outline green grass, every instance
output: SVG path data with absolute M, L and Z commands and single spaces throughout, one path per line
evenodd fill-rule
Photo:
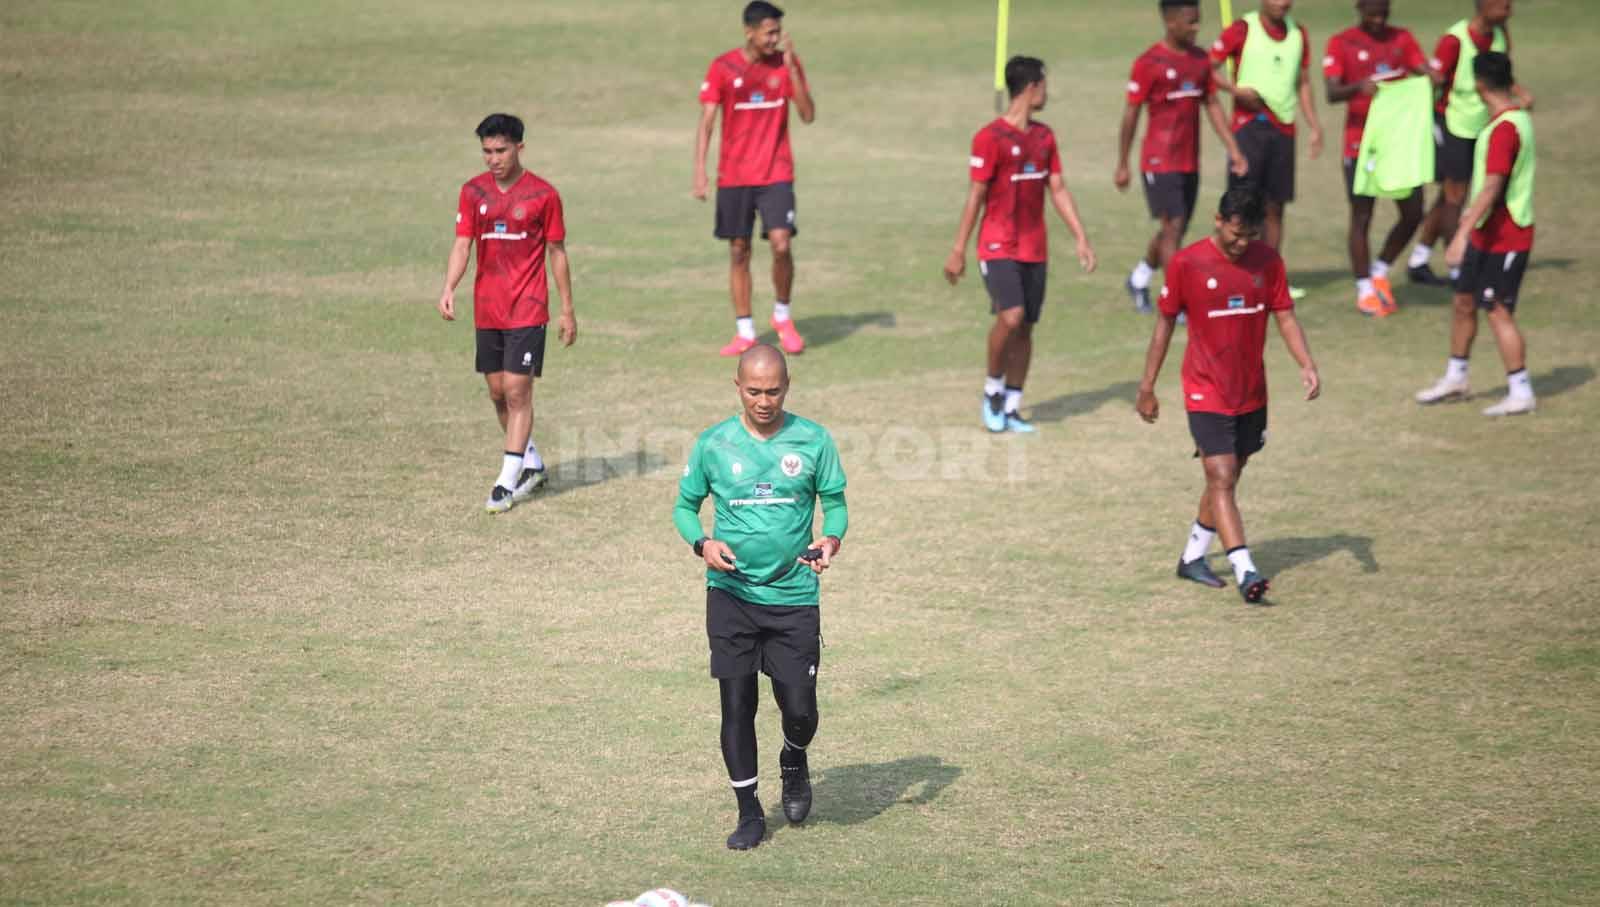
M 1285 246 L 1327 392 L 1312 405 L 1295 399 L 1292 362 L 1272 341 L 1273 439 L 1241 488 L 1252 544 L 1281 604 L 1265 611 L 1170 578 L 1198 488 L 1170 360 L 1155 428 L 1131 413 L 1149 323 L 1128 314 L 1119 281 L 1149 236 L 1141 199 L 1111 189 L 1115 121 L 1127 65 L 1157 34 L 1147 6 L 1015 9 L 1014 50 L 1040 53 L 1052 69 L 1051 122 L 1103 268 L 1084 277 L 1059 252 L 1028 393 L 1044 433 L 1024 440 L 982 436 L 974 414 L 986 302 L 975 278 L 952 291 L 937 277 L 961 201 L 967 141 L 990 114 L 991 10 L 969 3 L 797 4 L 789 16 L 820 106 L 816 125 L 795 128 L 800 218 L 796 307 L 814 347 L 795 363 L 791 408 L 836 428 L 851 481 L 852 535 L 826 586 L 816 817 L 747 855 L 721 849 L 731 818 L 705 661 L 698 573 L 668 521 L 685 441 L 734 407 L 728 364 L 709 354 L 728 335 L 724 251 L 709 238 L 711 210 L 688 197 L 695 87 L 711 56 L 737 43 L 736 4 L 521 4 L 466 12 L 422 3 L 13 3 L 0 10 L 0 376 L 0 859 L 0 903 L 602 902 L 664 883 L 715 903 L 1580 903 L 1600 889 L 1598 517 L 1600 331 L 1592 317 L 1597 103 L 1579 78 L 1598 32 L 1578 0 L 1521 4 L 1514 27 L 1519 75 L 1539 96 L 1539 235 L 1520 310 L 1541 410 L 1505 424 L 1476 415 L 1500 382 L 1487 330 L 1476 349 L 1474 405 L 1419 410 L 1408 397 L 1443 367 L 1445 296 L 1402 289 L 1403 315 L 1371 323 L 1351 305 L 1337 161 L 1304 161 Z M 531 123 L 526 162 L 564 193 L 578 297 L 579 345 L 551 351 L 537 397 L 538 435 L 557 472 L 548 495 L 499 519 L 478 512 L 499 448 L 463 324 L 444 326 L 433 310 L 458 185 L 481 168 L 470 129 L 490 109 L 519 111 Z M 1463 4 L 1409 0 L 1395 12 L 1429 46 Z M 1351 17 L 1344 4 L 1300 4 L 1317 48 Z M 776 717 L 762 712 L 763 771 L 775 764 Z M 1204 196 L 1214 197 L 1221 155 L 1207 142 Z

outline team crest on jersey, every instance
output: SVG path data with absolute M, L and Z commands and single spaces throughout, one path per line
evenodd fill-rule
M 523 219 L 526 213 L 525 209 L 519 205 L 513 209 L 512 216 L 516 219 Z
M 1245 306 L 1245 297 L 1241 295 L 1236 295 L 1228 297 L 1227 304 L 1229 309 L 1243 309 Z
M 803 468 L 803 461 L 799 455 L 791 453 L 784 456 L 780 462 L 781 471 L 788 477 L 794 477 L 800 474 Z
M 768 77 L 767 84 L 768 88 L 776 90 L 780 84 L 779 76 L 773 75 Z
M 772 483 L 766 482 L 760 482 L 755 484 L 754 489 L 754 497 L 769 497 L 773 495 L 773 487 Z
M 1263 286 L 1263 278 L 1260 274 L 1252 276 L 1252 286 L 1258 289 Z

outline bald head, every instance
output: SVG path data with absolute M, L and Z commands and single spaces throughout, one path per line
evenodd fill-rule
M 759 343 L 744 352 L 739 358 L 736 378 L 740 383 L 744 383 L 758 375 L 769 375 L 775 370 L 779 380 L 786 385 L 788 378 L 787 366 L 784 354 L 777 348 L 767 343 Z
M 747 427 L 763 436 L 769 436 L 783 425 L 783 404 L 788 390 L 789 380 L 785 357 L 779 350 L 769 344 L 758 344 L 745 351 L 740 357 L 735 384 L 738 388 Z

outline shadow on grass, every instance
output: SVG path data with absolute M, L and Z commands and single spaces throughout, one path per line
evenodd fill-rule
M 960 767 L 946 763 L 938 756 L 922 755 L 881 763 L 860 763 L 844 766 L 820 768 L 813 771 L 814 807 L 806 825 L 826 823 L 853 825 L 875 818 L 894 806 L 902 804 L 917 805 L 931 802 L 962 773 Z M 768 816 L 769 825 L 775 825 L 783 816 L 780 802 Z
M 796 319 L 808 348 L 823 346 L 843 340 L 863 327 L 874 326 L 893 328 L 897 324 L 893 312 L 879 311 L 839 315 L 827 314 L 812 316 L 801 316 Z
M 1532 376 L 1531 382 L 1537 395 L 1541 397 L 1555 396 L 1577 388 L 1593 380 L 1596 375 L 1595 369 L 1589 366 L 1564 366 L 1554 368 L 1545 374 Z
M 1290 268 L 1289 283 L 1293 286 L 1310 291 L 1318 291 L 1341 281 L 1350 282 L 1354 280 L 1348 268 L 1334 269 L 1300 270 Z
M 1552 269 L 1567 270 L 1577 261 L 1570 257 L 1536 257 L 1528 262 L 1527 269 L 1532 270 Z
M 669 462 L 660 455 L 648 452 L 632 452 L 606 456 L 592 456 L 570 461 L 561 461 L 549 466 L 549 481 L 538 491 L 535 499 L 553 496 L 604 483 L 614 479 L 651 475 L 667 467 Z
M 1036 422 L 1059 422 L 1071 417 L 1088 414 L 1108 402 L 1119 400 L 1132 404 L 1138 384 L 1133 381 L 1123 381 L 1095 390 L 1062 395 L 1032 406 L 1032 420 Z
M 1301 565 L 1320 560 L 1342 551 L 1348 551 L 1360 563 L 1363 573 L 1378 573 L 1380 568 L 1372 549 L 1372 537 L 1343 534 L 1336 534 L 1319 537 L 1297 537 L 1273 539 L 1251 545 L 1252 553 L 1268 575 L 1283 573 Z

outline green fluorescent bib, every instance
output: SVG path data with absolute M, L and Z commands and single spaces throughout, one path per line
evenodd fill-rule
M 1476 91 L 1472 63 L 1479 52 L 1469 33 L 1468 20 L 1460 20 L 1446 32 L 1456 37 L 1461 45 L 1445 111 L 1445 127 L 1456 137 L 1470 140 L 1476 137 L 1488 122 L 1488 110 Z M 1504 30 L 1496 27 L 1491 42 L 1491 51 L 1505 53 L 1507 46 Z
M 1369 110 L 1356 162 L 1353 190 L 1356 195 L 1398 199 L 1409 197 L 1416 188 L 1434 180 L 1435 148 L 1432 135 L 1433 90 L 1431 81 L 1424 75 L 1381 82 Z
M 1476 143 L 1473 175 L 1468 204 L 1480 192 L 1484 183 L 1490 132 L 1501 122 L 1510 122 L 1518 132 L 1520 149 L 1505 186 L 1504 200 L 1513 221 L 1520 227 L 1526 228 L 1534 223 L 1533 193 L 1535 178 L 1535 138 L 1531 117 L 1525 110 L 1513 109 L 1504 112 L 1488 124 L 1479 135 Z M 1491 212 L 1486 212 L 1475 226 L 1482 227 Z
M 1266 31 L 1257 11 L 1243 17 L 1248 29 L 1240 60 L 1237 84 L 1255 89 L 1278 120 L 1286 125 L 1294 123 L 1298 89 L 1299 69 L 1304 52 L 1302 35 L 1293 18 L 1284 17 L 1288 35 L 1281 41 L 1273 39 Z

